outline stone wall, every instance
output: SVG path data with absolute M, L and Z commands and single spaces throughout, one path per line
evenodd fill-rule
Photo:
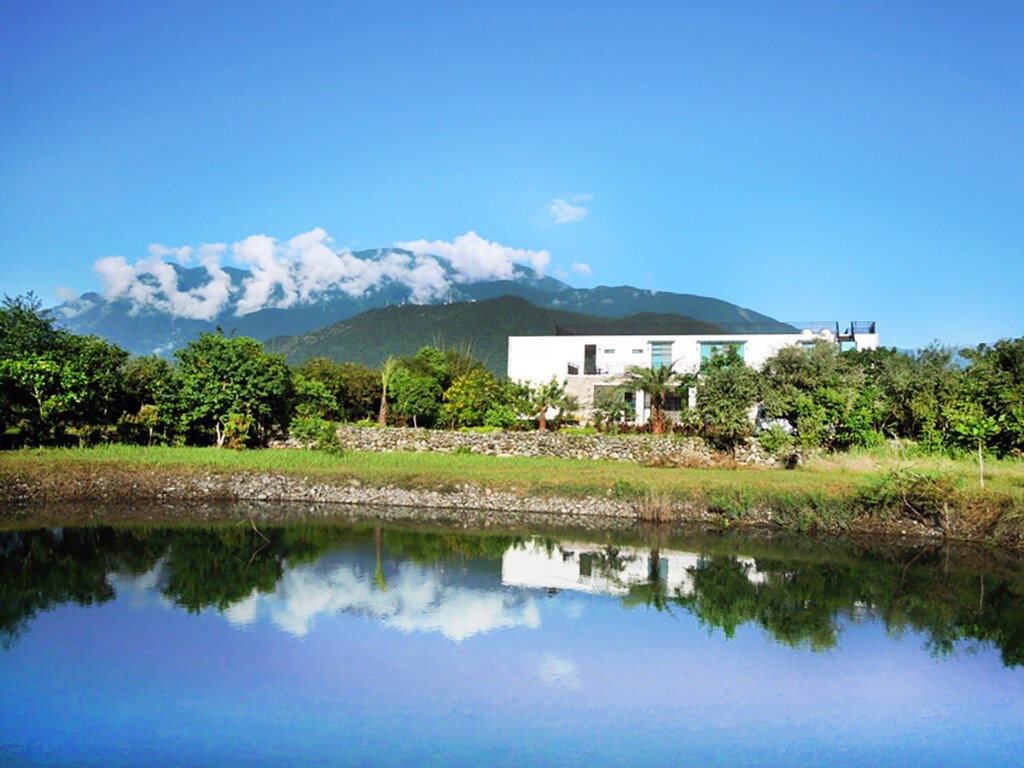
M 667 463 L 688 466 L 712 465 L 720 462 L 722 457 L 715 455 L 703 441 L 697 438 L 673 436 L 584 434 L 569 432 L 507 432 L 497 431 L 485 433 L 407 428 L 384 428 L 343 426 L 337 431 L 341 445 L 345 449 L 373 452 L 419 452 L 468 453 L 501 456 L 540 457 L 630 461 L 642 463 Z M 735 461 L 742 464 L 776 464 L 776 459 L 765 455 L 754 440 L 737 449 Z

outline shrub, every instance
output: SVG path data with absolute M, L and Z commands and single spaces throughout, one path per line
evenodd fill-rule
M 776 424 L 765 430 L 761 431 L 758 436 L 758 440 L 761 446 L 767 453 L 776 457 L 791 454 L 796 442 L 794 437 L 780 426 Z
M 296 417 L 292 422 L 290 432 L 291 436 L 312 448 L 332 452 L 341 452 L 341 444 L 337 433 L 338 425 L 335 423 L 316 416 L 310 417 Z
M 933 474 L 910 469 L 898 469 L 885 475 L 881 480 L 861 492 L 855 502 L 866 511 L 884 517 L 898 517 L 908 513 L 921 523 L 944 524 L 945 511 L 951 498 L 958 494 L 959 486 L 957 478 L 945 473 Z

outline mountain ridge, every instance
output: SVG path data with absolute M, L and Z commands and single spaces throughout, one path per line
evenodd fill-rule
M 314 357 L 326 357 L 378 367 L 387 357 L 413 354 L 424 345 L 459 348 L 482 360 L 493 373 L 504 375 L 507 365 L 507 338 L 511 335 L 553 335 L 557 333 L 619 335 L 650 333 L 699 334 L 725 333 L 722 328 L 714 324 L 676 314 L 662 313 L 642 313 L 625 317 L 603 317 L 538 307 L 518 296 L 502 296 L 477 302 L 462 302 L 444 305 L 408 305 L 375 309 L 304 334 L 275 337 L 263 342 L 268 351 L 284 354 L 289 364 L 298 364 Z

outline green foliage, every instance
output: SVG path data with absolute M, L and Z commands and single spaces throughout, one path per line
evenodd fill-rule
M 600 432 L 596 427 L 592 426 L 580 427 L 582 426 L 572 426 L 568 427 L 565 427 L 560 430 L 560 434 L 573 435 L 590 436 L 600 434 Z
M 756 509 L 756 494 L 752 488 L 742 486 L 737 488 L 719 488 L 712 491 L 709 495 L 709 508 L 721 516 L 726 522 L 746 519 L 752 515 Z
M 476 369 L 457 377 L 443 395 L 442 420 L 454 427 L 483 425 L 488 412 L 501 398 L 503 392 L 500 382 L 486 370 Z
M 973 425 L 971 439 L 978 439 L 985 445 L 994 449 L 1001 455 L 1024 453 L 1024 337 L 1013 340 L 1001 340 L 990 346 L 983 344 L 974 349 L 963 350 L 961 354 L 969 361 L 965 374 L 965 399 L 980 406 L 985 414 L 984 419 L 970 418 Z M 957 434 L 962 437 L 964 432 L 957 429 Z
M 760 396 L 762 381 L 760 374 L 746 365 L 734 350 L 730 349 L 728 353 L 710 361 L 702 371 L 697 390 L 697 411 L 703 425 L 704 435 L 709 441 L 722 447 L 733 448 L 738 441 L 752 434 L 753 426 L 751 411 Z
M 340 453 L 342 449 L 338 434 L 338 424 L 318 416 L 297 416 L 291 422 L 289 432 L 292 437 L 315 449 L 336 453 Z
M 796 443 L 795 438 L 779 425 L 773 425 L 769 429 L 761 431 L 758 435 L 758 439 L 762 448 L 769 454 L 775 456 L 783 456 L 792 453 Z
M 538 422 L 538 428 L 541 432 L 546 430 L 548 415 L 549 411 L 555 411 L 558 418 L 563 418 L 569 415 L 575 408 L 575 401 L 566 393 L 565 384 L 552 377 L 551 381 L 529 388 L 526 396 L 525 403 L 531 415 L 536 417 Z
M 424 347 L 414 356 L 402 359 L 394 372 L 389 385 L 389 393 L 394 402 L 394 410 L 407 422 L 411 421 L 414 426 L 432 426 L 440 411 L 443 391 L 442 383 L 448 379 L 443 352 L 435 348 Z
M 666 428 L 664 410 L 665 402 L 668 397 L 674 395 L 682 384 L 683 380 L 679 374 L 675 372 L 672 365 L 655 368 L 651 367 L 629 366 L 625 375 L 625 385 L 636 391 L 645 393 L 648 397 L 651 413 L 650 420 L 652 432 L 656 434 L 663 434 Z
M 956 478 L 948 474 L 927 472 L 911 469 L 899 469 L 888 473 L 858 494 L 853 505 L 884 519 L 890 519 L 909 516 L 923 523 L 944 524 L 946 511 L 959 492 L 959 484 Z
M 946 425 L 942 408 L 959 397 L 963 384 L 963 372 L 956 364 L 952 350 L 935 344 L 914 355 L 908 355 L 893 349 L 880 349 L 844 354 L 844 358 L 865 376 L 865 388 L 875 392 L 876 398 L 875 429 L 884 436 L 916 440 L 932 450 L 942 445 Z
M 613 388 L 597 388 L 594 395 L 592 414 L 595 425 L 605 431 L 613 432 L 617 431 L 620 425 L 631 420 L 635 413 L 635 403 L 625 397 L 630 390 L 625 386 L 618 386 Z
M 291 373 L 281 356 L 266 353 L 260 343 L 247 337 L 228 338 L 222 335 L 206 333 L 175 354 L 178 363 L 175 405 L 183 435 L 191 442 L 214 444 L 221 447 L 228 443 L 239 447 L 249 444 L 263 445 L 275 430 L 287 428 L 294 391 Z
M 135 414 L 125 413 L 117 420 L 117 432 L 118 442 L 131 444 L 152 446 L 155 441 L 165 442 L 166 435 L 157 432 L 163 424 L 157 406 L 150 404 L 141 406 Z
M 619 479 L 614 481 L 610 489 L 613 497 L 620 500 L 636 500 L 643 497 L 645 490 L 637 484 L 628 480 Z
M 339 365 L 339 376 L 341 383 L 340 393 L 336 395 L 343 418 L 353 421 L 372 419 L 378 414 L 381 395 L 380 376 L 376 371 L 362 364 L 350 362 L 344 362 Z
M 762 371 L 763 410 L 765 417 L 786 419 L 797 428 L 798 442 L 804 447 L 834 449 L 877 443 L 883 418 L 876 388 L 866 384 L 865 375 L 855 359 L 838 351 L 834 344 L 818 339 L 814 344 L 806 348 L 797 346 L 784 348 L 767 360 Z
M 510 429 L 516 426 L 518 422 L 518 410 L 508 403 L 503 402 L 499 402 L 490 406 L 484 416 L 484 427 L 501 429 L 505 430 Z
M 151 444 L 157 435 L 166 436 L 173 428 L 173 410 L 170 406 L 174 392 L 174 370 L 166 359 L 154 356 L 129 358 L 121 368 L 121 379 L 124 389 L 124 415 L 119 422 L 140 424 L 145 430 L 145 444 Z M 139 437 L 128 442 L 135 442 Z
M 113 427 L 123 411 L 124 397 L 121 369 L 129 357 L 126 352 L 95 337 L 78 336 L 55 328 L 52 317 L 41 308 L 37 299 L 30 295 L 13 299 L 6 296 L 0 311 L 0 428 L 22 444 L 60 444 L 82 431 L 114 433 Z
M 338 409 L 337 400 L 323 381 L 307 378 L 298 372 L 293 375 L 294 396 L 294 412 L 297 417 L 315 417 L 321 419 L 328 419 L 337 413 Z
M 395 403 L 395 411 L 407 420 L 411 420 L 414 426 L 431 426 L 440 411 L 442 392 L 440 383 L 433 377 L 417 375 L 406 369 L 400 369 L 395 375 L 391 383 L 391 390 Z

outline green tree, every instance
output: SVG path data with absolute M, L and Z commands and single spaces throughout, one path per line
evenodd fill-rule
M 964 386 L 967 398 L 981 406 L 987 417 L 998 420 L 999 429 L 988 436 L 994 449 L 1001 455 L 1024 452 L 1024 337 L 1013 340 L 1001 340 L 992 345 L 983 344 L 973 349 L 965 349 L 960 353 L 968 362 L 964 377 Z
M 364 365 L 352 362 L 343 362 L 339 366 L 343 388 L 338 400 L 344 417 L 351 421 L 368 420 L 378 416 L 381 396 L 381 382 L 379 373 Z
M 811 447 L 845 448 L 852 444 L 870 444 L 874 442 L 882 419 L 875 392 L 865 389 L 863 375 L 855 360 L 840 353 L 834 344 L 819 340 L 809 347 L 793 346 L 783 348 L 766 361 L 762 369 L 762 406 L 765 417 L 786 419 L 796 427 L 801 445 Z
M 293 382 L 295 397 L 294 411 L 297 416 L 305 418 L 315 418 L 323 420 L 328 420 L 337 413 L 338 407 L 336 399 L 334 395 L 323 381 L 312 378 L 307 378 L 300 373 L 293 373 Z
M 330 398 L 325 397 L 320 394 L 315 394 L 316 405 L 312 406 L 312 410 L 316 410 L 321 418 L 332 421 L 342 421 L 345 417 L 345 402 L 348 394 L 347 387 L 347 380 L 344 367 L 325 357 L 318 357 L 309 360 L 293 368 L 293 375 L 296 381 L 297 409 L 305 397 L 299 390 L 299 382 L 300 378 L 308 382 L 318 382 Z M 314 386 L 310 394 L 320 389 Z M 333 400 L 333 407 L 327 407 Z
M 986 414 L 985 410 L 979 403 L 968 400 L 964 400 L 953 405 L 946 409 L 946 414 L 955 438 L 971 449 L 977 449 L 980 487 L 984 488 L 984 450 L 1000 432 L 1000 421 L 995 417 Z
M 733 348 L 728 353 L 712 360 L 702 369 L 697 388 L 697 409 L 706 437 L 712 441 L 733 449 L 738 441 L 750 435 L 753 429 L 752 410 L 760 398 L 761 378 L 759 373 L 746 365 Z
M 13 297 L 5 295 L 0 306 L 0 359 L 12 359 L 57 348 L 68 332 L 57 329 L 53 318 L 49 310 L 43 310 L 41 301 L 32 292 L 21 296 Z
M 439 382 L 431 376 L 417 374 L 405 367 L 401 367 L 394 374 L 390 383 L 390 391 L 394 404 L 394 410 L 404 418 L 412 421 L 414 428 L 421 425 L 430 426 L 440 411 L 441 401 L 443 393 Z
M 949 431 L 944 412 L 945 406 L 959 398 L 963 385 L 963 372 L 957 364 L 952 349 L 934 344 L 912 356 L 891 348 L 843 353 L 865 376 L 864 387 L 876 394 L 878 431 L 889 437 L 914 440 L 928 447 L 935 448 L 942 445 Z
M 415 355 L 399 357 L 399 364 L 390 381 L 388 395 L 394 409 L 404 420 L 412 422 L 414 426 L 432 426 L 440 411 L 444 389 L 450 384 L 451 378 L 447 369 L 445 353 L 435 347 L 423 346 Z
M 675 371 L 673 365 L 654 367 L 628 366 L 625 376 L 625 384 L 630 387 L 647 395 L 651 412 L 650 419 L 652 434 L 663 434 L 665 430 L 665 419 L 664 408 L 667 398 L 674 395 L 678 390 L 682 382 L 680 375 Z
M 613 387 L 595 388 L 592 413 L 596 428 L 612 431 L 617 430 L 619 425 L 631 420 L 635 412 L 635 405 L 631 398 L 629 389 L 623 385 Z
M 490 409 L 502 401 L 503 389 L 498 380 L 489 372 L 483 369 L 471 369 L 470 371 L 455 378 L 450 386 L 443 394 L 442 418 L 454 428 L 483 425 Z
M 32 294 L 14 299 L 6 296 L 0 311 L 0 425 L 5 433 L 11 432 L 14 442 L 39 444 L 64 441 L 66 435 L 78 433 L 79 439 L 94 427 L 112 427 L 123 410 L 124 396 L 121 368 L 129 356 L 125 351 L 98 338 L 74 334 L 55 328 L 53 319 Z
M 274 429 L 287 427 L 293 395 L 292 375 L 282 356 L 266 353 L 261 344 L 253 339 L 245 337 L 230 338 L 218 333 L 205 333 L 174 355 L 178 361 L 175 402 L 182 430 L 187 439 L 200 443 L 210 441 L 222 448 L 230 437 L 239 444 L 251 443 L 264 444 Z

